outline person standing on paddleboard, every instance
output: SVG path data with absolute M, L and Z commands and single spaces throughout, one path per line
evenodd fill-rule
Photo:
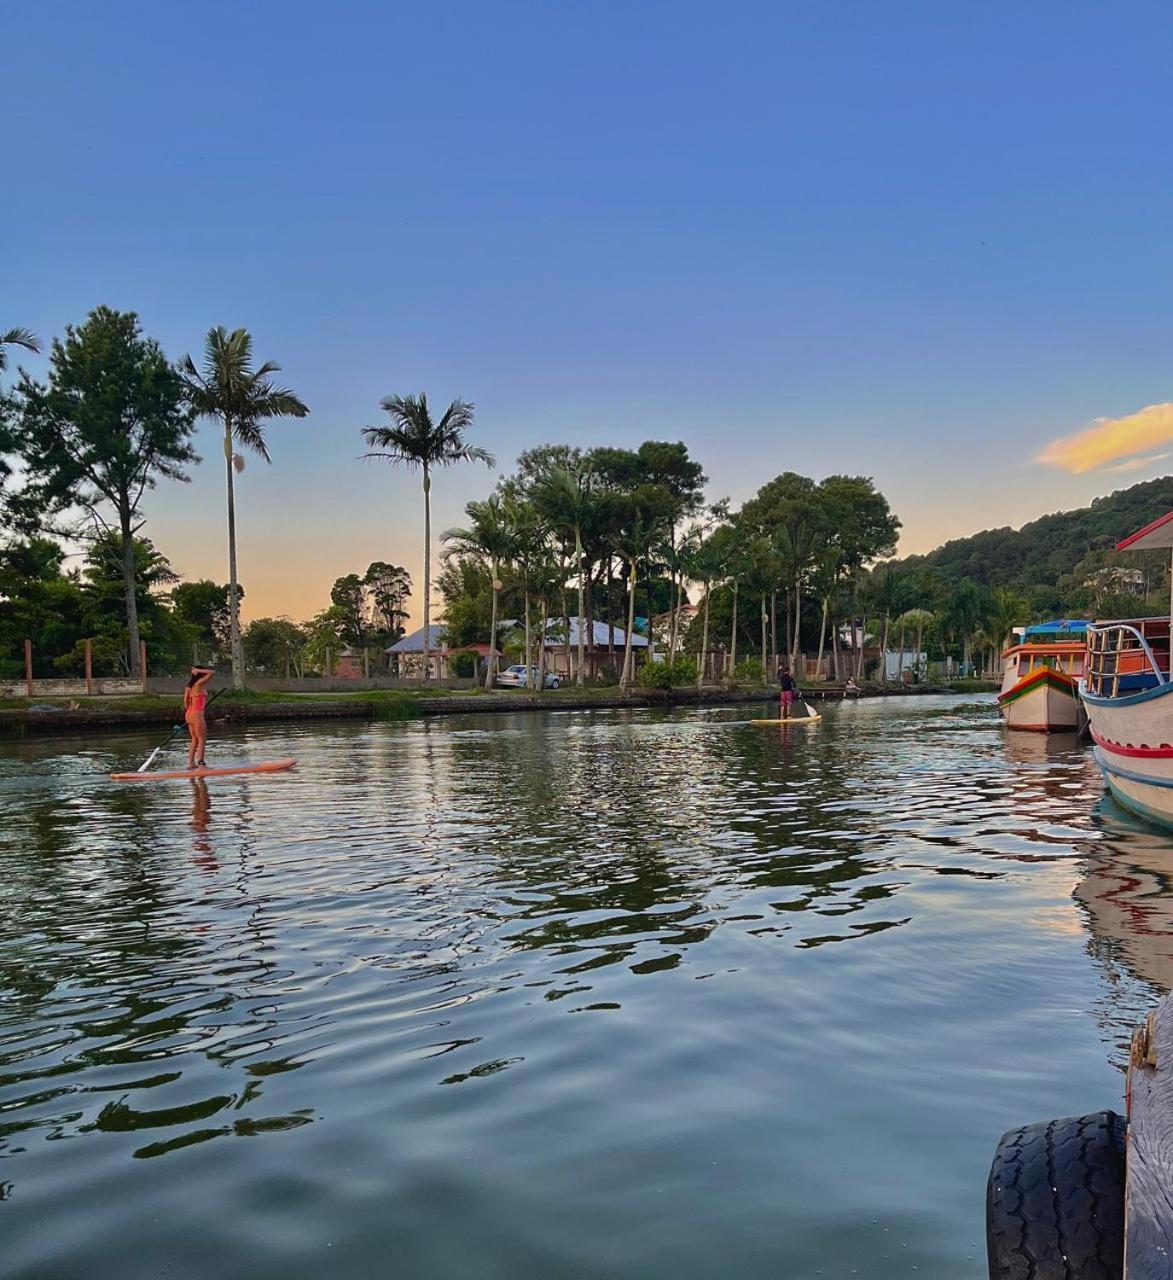
M 780 672 L 780 678 L 781 691 L 779 705 L 781 718 L 790 719 L 790 710 L 795 698 L 797 686 L 795 681 L 788 668 L 783 667 Z
M 205 709 L 207 702 L 207 686 L 215 674 L 212 669 L 193 667 L 184 694 L 184 715 L 189 733 L 188 768 L 206 768 L 205 752 L 207 732 L 205 716 Z

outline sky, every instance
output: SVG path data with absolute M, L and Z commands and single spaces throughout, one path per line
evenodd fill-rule
M 312 415 L 270 426 L 271 467 L 251 458 L 238 484 L 238 533 L 246 616 L 311 614 L 326 605 L 334 578 L 389 559 L 421 579 L 422 499 L 417 475 L 361 458 L 360 426 L 378 422 L 383 395 L 424 391 L 438 404 L 460 395 L 477 405 L 472 440 L 496 453 L 497 469 L 463 466 L 436 477 L 433 528 L 450 528 L 525 448 L 549 441 L 636 446 L 645 438 L 685 441 L 709 474 L 709 495 L 741 502 L 777 471 L 871 474 L 903 522 L 902 554 L 987 527 L 1018 524 L 1165 471 L 1173 437 L 1173 175 L 1167 81 L 1173 10 L 1167 3 L 800 2 L 360 3 L 46 4 L 8 8 L 0 40 L 4 108 L 0 328 L 21 324 L 49 339 L 100 303 L 134 312 L 170 355 L 197 354 L 209 326 L 247 327 Z M 227 578 L 223 459 L 212 427 L 201 427 L 193 483 L 160 487 L 147 501 L 148 533 L 185 577 Z

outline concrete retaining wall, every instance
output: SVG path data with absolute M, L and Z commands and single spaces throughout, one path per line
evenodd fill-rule
M 86 680 L 78 678 L 35 678 L 31 697 L 85 697 L 87 693 Z M 92 681 L 92 695 L 103 695 L 140 694 L 144 692 L 142 682 L 133 679 L 96 677 Z M 0 682 L 0 697 L 14 697 L 21 698 L 30 696 L 27 683 L 22 679 L 17 681 Z M 178 687 L 183 688 L 181 680 Z
M 347 678 L 337 677 L 304 679 L 252 676 L 246 678 L 247 689 L 262 692 L 317 693 L 352 693 L 376 690 L 420 690 L 420 681 L 395 677 Z M 186 677 L 147 677 L 147 692 L 159 694 L 181 694 L 186 682 Z M 429 687 L 456 690 L 473 689 L 477 683 L 472 679 L 455 679 L 431 680 Z M 215 689 L 230 685 L 230 678 L 226 672 L 217 674 L 211 687 Z

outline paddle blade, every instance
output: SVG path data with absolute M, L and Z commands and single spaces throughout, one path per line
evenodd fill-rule
M 817 715 L 813 707 L 809 703 L 804 700 L 804 706 L 808 715 L 809 716 L 813 717 Z

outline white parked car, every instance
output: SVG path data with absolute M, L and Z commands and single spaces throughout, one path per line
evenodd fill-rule
M 526 668 L 523 664 L 511 666 L 500 672 L 497 677 L 497 683 L 503 687 L 527 687 Z M 560 687 L 560 678 L 552 673 L 546 672 L 543 686 L 548 689 L 556 689 Z M 537 668 L 531 668 L 529 687 L 536 688 L 538 683 L 538 673 Z

